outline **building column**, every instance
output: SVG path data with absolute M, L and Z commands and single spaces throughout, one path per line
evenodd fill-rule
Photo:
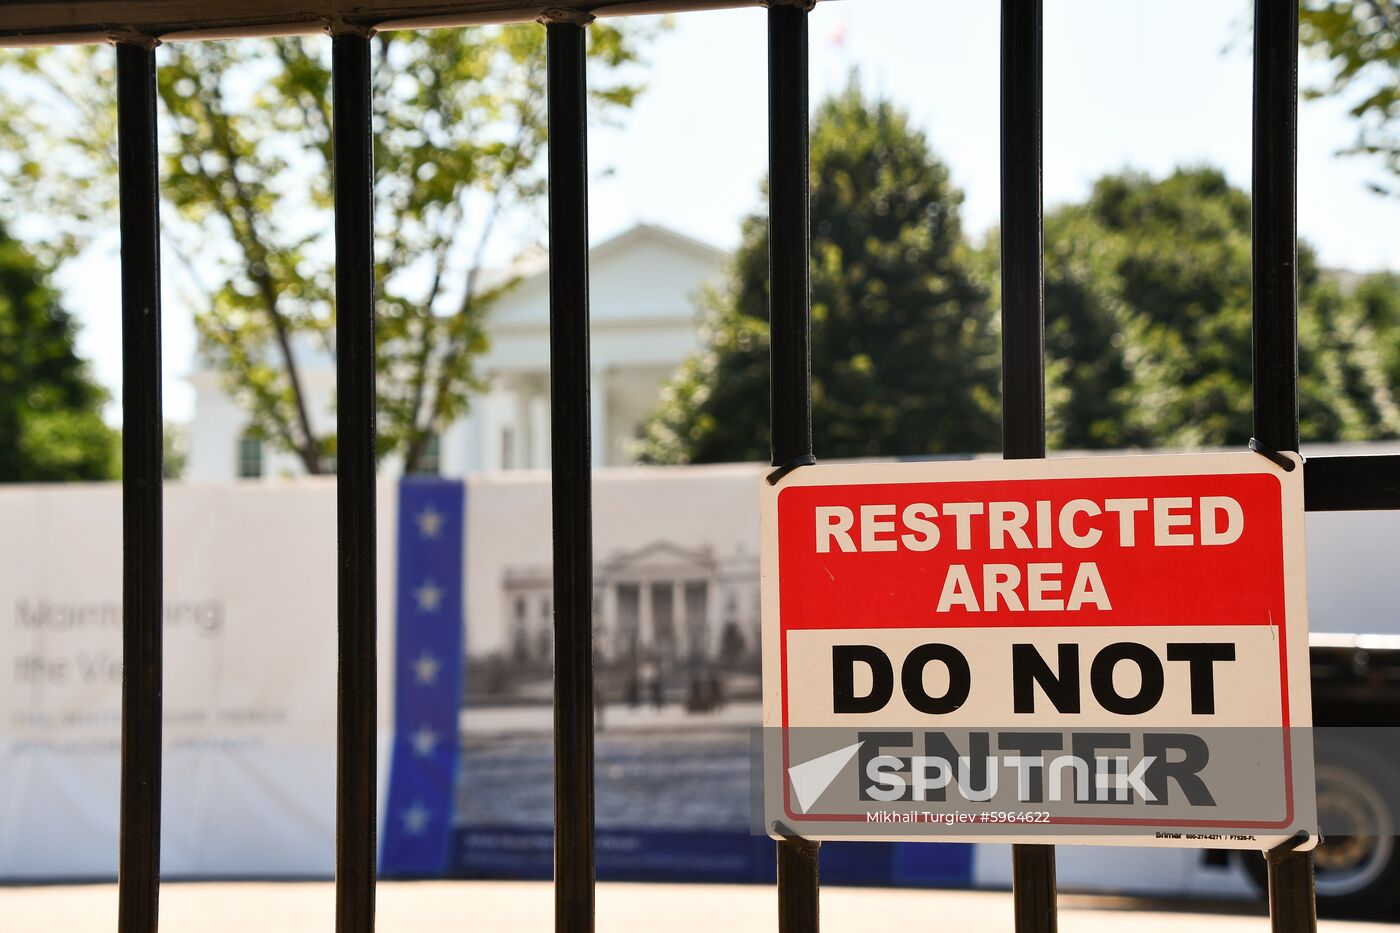
M 547 469 L 551 464 L 550 411 L 550 405 L 548 395 L 535 395 L 530 398 L 528 405 L 528 427 L 530 434 L 531 457 L 529 465 L 533 468 Z
M 611 581 L 602 586 L 602 597 L 600 611 L 601 618 L 604 624 L 613 632 L 617 631 L 619 623 L 617 584 Z
M 475 400 L 465 417 L 457 422 L 449 433 L 454 438 L 451 444 L 452 454 L 450 471 L 448 457 L 443 460 L 443 475 L 461 476 L 481 471 L 487 466 L 485 446 L 485 418 L 481 409 L 485 402 L 484 397 Z
M 482 469 L 494 471 L 500 468 L 503 460 L 501 437 L 502 420 L 501 415 L 504 388 L 502 380 L 498 377 L 492 380 L 483 396 L 478 402 L 478 407 L 482 436 L 480 465 Z
M 707 655 L 713 660 L 719 660 L 720 635 L 723 629 L 722 602 L 724 589 L 720 584 L 720 577 L 712 576 L 706 583 L 706 602 L 705 606 L 708 638 Z
M 608 383 L 606 370 L 594 369 L 591 374 L 590 386 L 592 466 L 596 467 L 607 466 L 609 461 L 608 421 L 607 417 L 608 403 Z
M 675 650 L 677 660 L 683 663 L 689 656 L 690 635 L 688 621 L 685 610 L 684 599 L 685 582 L 683 578 L 677 578 L 671 582 L 671 611 Z
M 712 581 L 703 580 L 699 582 L 701 603 L 698 621 L 702 631 L 701 652 L 704 659 L 708 662 L 713 662 L 716 658 L 715 633 L 715 627 L 712 620 L 713 616 L 710 606 L 714 599 L 714 587 Z
M 525 408 L 520 396 L 520 388 L 514 377 L 504 376 L 496 378 L 484 402 L 486 439 L 484 445 L 484 467 L 489 470 L 505 469 L 508 460 L 510 469 L 519 469 L 526 465 L 523 459 L 527 440 L 522 437 L 522 413 Z M 507 449 L 506 428 L 509 428 L 509 444 Z
M 513 464 L 515 469 L 527 469 L 533 466 L 535 461 L 534 439 L 531 435 L 530 413 L 530 399 L 527 393 L 527 388 L 518 377 L 513 383 L 511 417 L 514 427 L 514 455 Z
M 656 641 L 654 627 L 651 582 L 648 578 L 643 578 L 638 581 L 639 596 L 638 641 L 644 650 L 655 648 Z

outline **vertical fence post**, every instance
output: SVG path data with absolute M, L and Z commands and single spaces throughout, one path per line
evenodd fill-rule
M 813 5 L 805 0 L 769 3 L 769 167 L 770 355 L 770 403 L 772 462 L 776 467 L 812 455 L 811 388 L 809 163 L 808 12 Z M 790 837 L 777 843 L 777 873 L 780 933 L 815 933 L 819 928 L 819 843 Z
M 335 199 L 337 399 L 338 650 L 339 655 L 336 892 L 336 928 L 339 933 L 368 933 L 375 925 L 377 783 L 377 668 L 375 442 L 376 434 L 375 299 L 373 229 L 373 174 L 370 78 L 370 33 L 363 31 L 332 36 L 334 193 Z
M 1299 450 L 1296 243 L 1296 145 L 1298 10 L 1297 0 L 1259 0 L 1255 3 L 1253 117 L 1253 247 L 1252 254 L 1254 435 L 1276 450 Z
M 586 27 L 593 17 L 569 11 L 552 11 L 541 18 L 547 33 L 550 345 L 554 646 L 554 765 L 555 929 L 561 933 L 592 933 L 595 908 L 593 596 L 587 174 Z
M 1001 42 L 1001 134 L 1003 454 L 1006 459 L 1032 459 L 1045 457 L 1044 316 L 1042 158 L 1042 0 L 1003 0 Z M 1057 929 L 1055 860 L 1054 847 L 1045 845 L 1013 845 L 1013 893 L 1016 931 L 1046 933 Z
M 162 559 L 162 437 L 158 175 L 155 42 L 120 42 L 117 46 L 118 141 L 122 301 L 123 652 L 118 927 L 120 933 L 152 933 L 157 929 L 160 860 L 162 715 Z
M 1297 0 L 1255 0 L 1254 29 L 1253 152 L 1253 380 L 1254 436 L 1276 450 L 1299 451 L 1296 198 L 1297 92 L 1299 7 Z M 1310 933 L 1317 929 L 1312 852 L 1287 852 L 1267 855 L 1270 918 L 1273 930 L 1283 933 Z
M 1042 0 L 1002 0 L 1001 95 L 1001 184 L 1002 250 L 1003 452 L 1006 459 L 1036 459 L 1046 456 L 1044 368 L 1044 302 L 1042 186 Z

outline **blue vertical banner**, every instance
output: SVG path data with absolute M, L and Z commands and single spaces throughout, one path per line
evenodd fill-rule
M 463 685 L 465 490 L 463 481 L 414 476 L 400 481 L 397 534 L 395 688 L 394 738 L 387 806 L 382 830 L 381 872 L 388 877 L 442 876 L 447 866 L 458 751 L 458 712 Z

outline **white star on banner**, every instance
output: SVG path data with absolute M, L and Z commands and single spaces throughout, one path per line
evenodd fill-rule
M 410 807 L 402 811 L 401 816 L 404 832 L 409 835 L 414 836 L 422 835 L 432 815 L 430 811 L 420 801 L 416 800 Z
M 427 758 L 431 757 L 439 740 L 439 736 L 425 722 L 409 737 L 416 755 Z
M 429 613 L 436 612 L 444 595 L 443 590 L 435 585 L 432 581 L 428 580 L 415 590 L 415 596 L 420 612 Z
M 411 664 L 417 683 L 421 685 L 430 686 L 435 684 L 441 665 L 437 658 L 425 649 Z
M 415 520 L 421 536 L 425 538 L 437 539 L 445 518 L 430 505 L 416 516 Z

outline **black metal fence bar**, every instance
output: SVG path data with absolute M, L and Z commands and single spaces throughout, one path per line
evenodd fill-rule
M 1255 437 L 1277 450 L 1299 451 L 1296 200 L 1298 0 L 1256 0 L 1254 26 L 1253 152 L 1253 393 Z M 1273 930 L 1300 933 L 1317 930 L 1312 853 L 1269 853 L 1268 858 L 1269 909 Z
M 1012 849 L 1013 870 L 1012 885 L 1015 930 L 1019 933 L 1053 933 L 1057 930 L 1056 869 L 1054 846 L 1039 844 L 1013 844 Z
M 1367 456 L 1333 456 L 1308 459 L 1305 474 L 1305 506 L 1308 511 L 1378 510 L 1400 510 L 1400 455 L 1371 455 Z
M 594 929 L 595 903 L 593 595 L 587 174 L 586 25 L 591 16 L 560 13 L 547 17 L 550 345 L 554 623 L 554 818 L 555 928 L 560 933 L 590 933 Z
M 117 45 L 118 140 L 123 342 L 122 425 L 123 561 L 123 651 L 118 930 L 122 933 L 152 933 L 157 929 L 160 860 L 162 709 L 162 456 L 161 356 L 158 169 L 156 133 L 156 67 L 153 43 Z
M 1285 931 L 1300 933 L 1317 930 L 1315 902 L 1314 860 L 1311 852 L 1267 853 L 1268 875 L 1268 902 L 1272 929 L 1278 933 Z
M 1033 459 L 1045 457 L 1044 318 L 1042 154 L 1042 0 L 1003 0 L 1001 12 L 1001 163 L 1003 456 L 1007 459 Z M 1013 895 L 1016 929 L 1022 933 L 1048 933 L 1057 929 L 1055 855 L 1052 845 L 1013 845 Z
M 811 386 L 809 159 L 808 12 L 802 5 L 775 4 L 768 10 L 769 46 L 770 349 L 771 357 L 770 394 L 771 443 L 774 466 L 813 453 Z
M 811 371 L 809 165 L 808 14 L 811 4 L 800 2 L 771 4 L 768 14 L 769 42 L 769 166 L 770 380 L 771 463 L 776 466 L 811 460 L 813 449 L 810 375 Z M 777 879 L 779 903 L 779 928 L 782 933 L 815 933 L 819 928 L 819 843 L 791 837 L 777 844 Z
M 68 43 L 98 43 L 108 41 L 115 26 L 157 37 L 178 35 L 182 38 L 228 38 L 321 33 L 327 23 L 355 24 L 386 29 L 433 28 L 532 22 L 548 11 L 593 12 L 605 17 L 763 6 L 767 0 L 525 0 L 359 0 L 240 0 L 236 3 L 180 2 L 169 0 L 0 0 L 0 45 L 38 45 Z
M 1042 187 L 1042 0 L 1003 0 L 1001 14 L 1001 208 L 1002 290 L 1003 454 L 1006 459 L 1042 459 L 1046 452 L 1044 366 L 1044 305 Z
M 1253 294 L 1253 393 L 1255 437 L 1277 450 L 1299 451 L 1297 319 L 1296 170 L 1298 15 L 1297 0 L 1256 0 L 1254 25 L 1252 286 Z
M 339 34 L 332 41 L 336 281 L 338 607 L 339 627 L 336 890 L 336 926 L 338 933 L 367 933 L 374 928 L 376 867 L 377 669 L 375 445 L 376 441 L 375 286 L 373 235 L 373 171 L 370 82 L 370 40 L 368 34 Z

